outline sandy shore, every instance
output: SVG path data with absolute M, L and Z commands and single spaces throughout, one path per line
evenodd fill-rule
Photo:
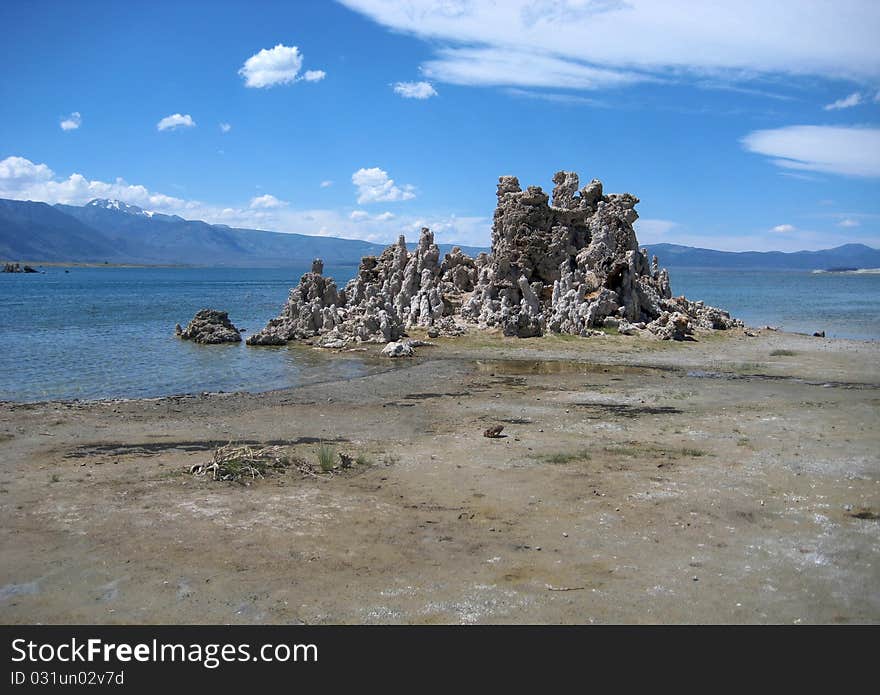
M 222 394 L 125 402 L 0 404 L 0 539 L 0 619 L 5 623 L 307 623 L 880 622 L 880 343 L 820 339 L 766 331 L 754 338 L 737 331 L 674 345 L 617 336 L 585 340 L 559 337 L 519 340 L 478 334 L 420 349 L 417 359 L 387 365 L 377 360 L 371 375 L 265 394 Z M 314 461 L 317 440 L 336 441 L 338 449 L 370 460 L 332 478 L 304 478 L 293 469 L 246 486 L 190 477 L 189 466 L 209 460 L 214 446 L 231 440 L 281 444 Z M 504 438 L 486 439 L 481 433 L 492 424 L 504 424 Z

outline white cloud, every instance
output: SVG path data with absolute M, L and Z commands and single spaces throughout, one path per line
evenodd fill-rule
M 245 86 L 255 88 L 262 88 L 294 82 L 302 66 L 303 59 L 297 46 L 288 47 L 278 43 L 273 49 L 263 49 L 246 60 L 239 73 L 245 80 Z
M 398 82 L 393 85 L 394 92 L 405 98 L 424 100 L 437 95 L 437 92 L 431 83 L 423 81 L 417 82 Z
M 332 186 L 334 181 L 330 180 L 325 180 L 320 183 L 320 187 L 323 188 L 328 188 Z
M 230 132 L 232 128 L 231 124 L 224 122 L 220 122 L 219 126 L 221 133 L 225 134 Z
M 177 113 L 175 113 L 160 120 L 157 124 L 158 131 L 173 130 L 180 128 L 189 128 L 194 127 L 197 125 L 189 114 L 184 115 Z
M 266 194 L 261 196 L 252 198 L 249 205 L 250 209 L 273 209 L 287 206 L 288 203 L 280 200 L 274 196 L 269 194 Z
M 422 68 L 425 75 L 443 82 L 462 85 L 481 86 L 559 87 L 575 89 L 594 89 L 625 84 L 650 79 L 647 75 L 642 75 L 629 71 L 603 69 L 581 63 L 536 52 L 503 48 L 456 48 L 440 50 L 438 58 L 425 63 Z
M 261 50 L 246 60 L 238 72 L 244 78 L 246 87 L 257 88 L 264 88 L 297 82 L 303 80 L 310 82 L 316 82 L 326 78 L 326 73 L 322 70 L 307 70 L 301 78 L 299 74 L 303 64 L 303 56 L 297 46 L 286 46 L 278 43 L 274 48 Z
M 860 222 L 858 220 L 850 218 L 844 218 L 837 223 L 838 226 L 844 228 L 852 228 L 860 226 Z
M 358 239 L 379 243 L 391 243 L 403 232 L 414 242 L 421 226 L 430 226 L 437 234 L 438 242 L 489 245 L 490 218 L 454 217 L 418 218 L 414 216 L 396 217 L 387 212 L 353 220 L 349 214 L 329 209 L 295 209 L 287 203 L 267 194 L 253 199 L 242 205 L 216 205 L 194 200 L 187 200 L 152 191 L 141 185 L 132 185 L 119 178 L 112 183 L 89 179 L 77 173 L 61 178 L 45 164 L 38 164 L 22 157 L 12 156 L 0 161 L 0 198 L 82 205 L 95 198 L 115 199 L 153 211 L 233 226 L 284 232 Z
M 389 235 L 392 229 L 397 229 L 411 240 L 416 240 L 422 227 L 429 227 L 434 233 L 438 243 L 488 247 L 490 243 L 491 218 L 474 216 L 464 217 L 453 215 L 448 216 L 414 217 L 403 218 L 393 227 L 387 227 Z
M 311 82 L 315 82 L 323 80 L 326 76 L 326 72 L 322 70 L 309 70 L 304 73 L 303 78 L 306 81 Z
M 67 179 L 60 179 L 46 164 L 36 164 L 25 158 L 12 156 L 0 161 L 0 197 L 6 198 L 81 205 L 95 198 L 113 198 L 135 205 L 152 209 L 183 210 L 187 202 L 174 197 L 152 192 L 143 186 L 131 185 L 120 179 L 112 183 L 90 180 L 78 173 L 71 174 Z
M 367 211 L 361 210 L 355 210 L 350 213 L 349 217 L 352 221 L 361 222 L 369 220 L 376 222 L 388 222 L 396 217 L 392 212 L 386 212 L 376 215 L 370 215 Z
M 640 244 L 657 243 L 669 240 L 665 237 L 669 232 L 678 226 L 677 222 L 661 219 L 640 218 L 635 224 L 635 230 Z
M 519 98 L 547 101 L 555 103 L 574 105 L 585 105 L 599 107 L 607 107 L 608 103 L 599 100 L 571 93 L 547 92 L 512 87 L 505 90 L 508 95 Z
M 0 186 L 4 191 L 9 190 L 13 186 L 20 186 L 24 187 L 41 182 L 49 181 L 54 178 L 54 173 L 46 164 L 35 164 L 26 158 L 15 156 L 10 156 L 0 162 Z
M 849 108 L 856 106 L 862 103 L 862 95 L 858 92 L 854 92 L 848 96 L 837 100 L 824 106 L 824 110 L 837 110 Z
M 781 224 L 773 227 L 770 231 L 777 233 L 784 233 L 782 234 L 798 231 L 794 225 L 788 224 Z
M 438 243 L 455 243 L 488 247 L 491 217 L 458 217 L 454 216 L 418 217 L 411 215 L 396 217 L 387 212 L 352 221 L 349 214 L 329 209 L 295 209 L 285 204 L 275 207 L 251 207 L 249 203 L 242 205 L 214 205 L 195 200 L 186 200 L 151 191 L 144 186 L 130 185 L 120 178 L 114 183 L 90 180 L 79 174 L 74 174 L 65 179 L 59 178 L 46 164 L 36 164 L 22 157 L 11 157 L 0 161 L 0 197 L 7 198 L 82 205 L 94 198 L 113 198 L 153 211 L 233 226 L 303 234 L 358 239 L 379 243 L 393 243 L 399 234 L 406 234 L 410 241 L 416 241 L 421 226 L 428 226 L 436 232 Z
M 774 158 L 772 163 L 783 168 L 864 177 L 880 177 L 880 128 L 853 126 L 821 126 L 799 125 L 766 130 L 753 131 L 740 141 L 747 150 Z
M 82 119 L 80 112 L 73 112 L 68 116 L 60 121 L 60 128 L 65 131 L 76 130 L 81 126 Z
M 345 5 L 392 30 L 416 36 L 438 47 L 435 58 L 424 65 L 425 74 L 437 80 L 476 85 L 546 86 L 588 88 L 622 84 L 647 76 L 689 74 L 742 81 L 768 74 L 820 76 L 875 82 L 880 75 L 880 45 L 876 40 L 876 28 L 880 23 L 880 3 L 858 0 L 785 0 L 700 3 L 697 12 L 692 0 L 511 0 L 501 2 L 482 0 L 341 0 Z
M 352 182 L 356 186 L 358 195 L 357 200 L 358 204 L 377 202 L 390 202 L 408 200 L 415 198 L 414 187 L 408 184 L 398 187 L 393 180 L 389 178 L 387 172 L 377 167 L 371 168 L 361 168 L 352 175 Z

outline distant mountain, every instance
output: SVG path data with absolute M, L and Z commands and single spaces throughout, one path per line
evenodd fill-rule
M 880 268 L 880 251 L 861 244 L 846 244 L 835 248 L 817 251 L 781 252 L 729 252 L 662 243 L 647 246 L 650 255 L 657 255 L 661 266 L 687 268 L 754 270 L 822 270 L 834 268 Z
M 327 265 L 356 265 L 363 256 L 380 254 L 386 246 L 363 241 L 234 228 L 152 212 L 116 200 L 96 199 L 84 206 L 50 205 L 46 203 L 0 199 L 0 260 L 38 262 L 75 262 L 196 265 L 209 266 L 280 266 L 308 264 L 315 257 L 323 258 Z M 658 255 L 662 266 L 723 269 L 808 270 L 838 268 L 880 268 L 880 251 L 860 244 L 850 244 L 822 251 L 780 252 L 727 252 L 669 244 L 648 245 L 649 253 Z M 462 247 L 472 257 L 487 248 Z M 452 245 L 440 245 L 441 251 L 446 253 Z
M 354 240 L 232 228 L 149 211 L 114 200 L 96 199 L 83 206 L 57 205 L 0 199 L 0 259 L 42 262 L 76 262 L 248 266 L 276 266 L 309 264 L 314 257 L 322 257 L 327 265 L 356 265 L 363 256 L 382 253 L 386 245 Z M 485 249 L 465 247 L 467 253 L 476 254 Z M 441 250 L 447 252 L 452 246 L 441 244 Z
M 50 205 L 41 202 L 19 201 L 0 199 L 0 258 L 11 260 L 46 261 L 62 260 L 76 262 L 102 261 L 121 262 L 125 259 L 123 254 L 112 246 L 106 238 L 94 229 Z

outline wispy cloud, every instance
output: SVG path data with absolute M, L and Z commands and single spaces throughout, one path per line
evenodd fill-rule
M 669 241 L 668 233 L 679 226 L 676 222 L 662 219 L 640 218 L 634 225 L 638 235 L 639 242 L 643 244 L 648 243 L 656 243 Z
M 423 81 L 417 82 L 398 82 L 393 85 L 393 91 L 404 98 L 423 100 L 427 99 L 431 97 L 437 96 L 437 92 L 431 83 Z
M 230 132 L 232 128 L 231 124 L 230 124 L 226 122 L 222 122 L 219 124 L 219 128 L 221 132 L 221 133 L 226 134 Z
M 379 222 L 387 222 L 396 218 L 396 216 L 392 213 L 387 211 L 376 215 L 371 215 L 367 211 L 361 210 L 355 210 L 350 213 L 349 218 L 354 221 L 360 222 L 369 220 Z
M 181 115 L 183 114 L 175 113 L 161 119 L 157 124 L 157 130 L 160 131 L 173 130 L 181 128 L 191 128 L 196 126 L 195 122 L 189 114 Z
M 861 177 L 880 177 L 880 128 L 856 126 L 831 126 L 797 125 L 773 129 L 753 131 L 740 140 L 746 150 L 772 157 L 772 163 L 784 169 L 820 172 Z
M 559 104 L 581 105 L 597 107 L 608 107 L 607 102 L 578 94 L 538 91 L 512 87 L 505 90 L 508 95 L 519 98 L 546 101 Z
M 328 188 L 332 186 L 334 182 L 331 180 L 325 180 L 320 183 L 320 187 L 323 188 Z
M 438 58 L 426 62 L 422 67 L 424 74 L 440 81 L 459 85 L 482 86 L 556 87 L 587 90 L 629 84 L 654 78 L 634 72 L 594 67 L 587 64 L 542 53 L 500 48 L 451 48 L 440 50 Z
M 389 29 L 423 38 L 436 52 L 422 67 L 425 75 L 441 82 L 480 86 L 559 87 L 586 89 L 625 85 L 645 79 L 689 75 L 697 82 L 747 82 L 764 75 L 825 76 L 875 84 L 880 75 L 876 29 L 880 22 L 880 3 L 849 0 L 831 4 L 823 0 L 743 0 L 739 2 L 701 3 L 697 13 L 691 0 L 670 0 L 660 3 L 650 0 L 507 0 L 498 3 L 485 0 L 340 0 L 343 4 Z
M 825 111 L 846 109 L 862 104 L 862 95 L 858 92 L 854 92 L 846 97 L 837 100 L 823 107 Z
M 78 129 L 81 126 L 82 120 L 80 112 L 72 112 L 70 115 L 60 121 L 60 126 L 62 130 L 69 131 Z
M 789 224 L 780 224 L 771 228 L 771 232 L 784 234 L 793 232 L 797 231 L 797 227 L 793 225 Z

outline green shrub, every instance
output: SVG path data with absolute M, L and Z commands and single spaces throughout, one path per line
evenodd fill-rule
M 317 450 L 317 459 L 321 471 L 326 473 L 332 471 L 336 464 L 336 452 L 334 447 L 328 444 L 322 442 Z

